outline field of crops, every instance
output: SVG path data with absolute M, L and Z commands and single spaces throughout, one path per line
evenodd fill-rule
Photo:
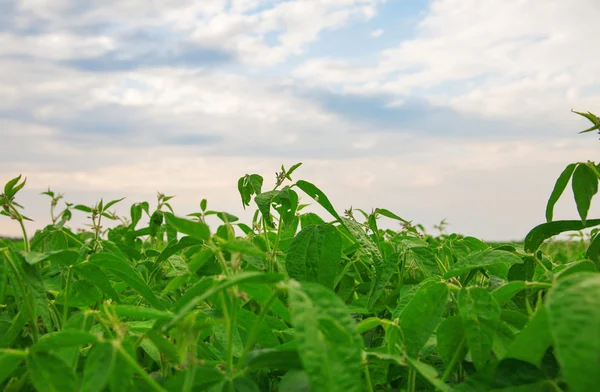
M 26 181 L 18 177 L 8 182 L 0 199 L 1 212 L 23 228 L 23 244 L 0 239 L 0 386 L 6 391 L 279 391 L 283 392 L 442 391 L 595 391 L 600 383 L 600 238 L 593 230 L 589 242 L 543 244 L 555 235 L 600 226 L 600 219 L 587 219 L 591 199 L 598 191 L 598 166 L 591 162 L 571 163 L 560 176 L 549 199 L 545 222 L 532 229 L 523 244 L 487 244 L 476 238 L 456 235 L 427 236 L 420 227 L 385 209 L 337 211 L 317 185 L 296 178 L 298 165 L 280 171 L 270 191 L 259 174 L 248 174 L 239 179 L 238 190 L 244 207 L 257 209 L 252 222 L 245 224 L 226 212 L 212 211 L 203 199 L 197 212 L 172 211 L 170 197 L 159 193 L 156 203 L 143 202 L 131 205 L 129 217 L 118 217 L 109 210 L 122 199 L 90 206 L 61 204 L 61 195 L 49 191 L 51 224 L 28 239 L 23 223 L 27 218 L 17 199 Z M 570 180 L 580 217 L 576 220 L 553 221 L 553 207 Z M 73 233 L 67 225 L 75 212 L 87 215 L 92 229 Z M 321 206 L 327 214 L 307 212 L 299 197 Z M 396 221 L 400 230 L 380 229 L 382 220 Z M 105 220 L 119 222 L 114 228 L 103 230 Z M 220 225 L 207 226 L 206 219 L 218 219 Z

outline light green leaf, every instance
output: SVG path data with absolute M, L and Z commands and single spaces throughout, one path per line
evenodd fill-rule
M 27 356 L 27 352 L 26 351 L 7 349 L 0 349 L 0 385 L 20 366 Z
M 301 282 L 317 282 L 332 289 L 341 259 L 341 238 L 337 229 L 332 225 L 311 225 L 300 231 L 292 241 L 287 253 L 286 262 L 286 269 L 290 277 Z
M 199 240 L 204 241 L 208 241 L 210 238 L 210 231 L 207 225 L 201 222 L 193 221 L 177 217 L 172 214 L 167 212 L 163 212 L 164 217 L 165 215 L 166 224 L 176 230 L 180 233 L 188 235 L 193 238 Z
M 358 392 L 363 390 L 361 378 L 361 358 L 363 341 L 356 329 L 355 323 L 342 301 L 330 290 L 320 285 L 312 283 L 301 284 L 291 280 L 289 290 L 290 309 L 295 330 L 295 338 L 298 342 L 298 349 L 304 368 L 310 379 L 312 392 L 327 392 L 337 390 L 349 392 Z
M 80 346 L 96 343 L 98 340 L 97 336 L 88 332 L 72 330 L 68 330 L 64 331 L 56 332 L 44 335 L 40 340 L 31 347 L 31 351 L 52 351 L 67 347 Z
M 542 307 L 537 311 L 533 317 L 521 331 L 517 335 L 509 347 L 505 357 L 518 359 L 532 364 L 541 367 L 544 355 L 547 349 L 552 343 L 552 337 L 549 322 L 549 315 L 546 307 Z
M 443 359 L 446 365 L 451 364 L 453 357 L 455 363 L 460 363 L 467 353 L 466 340 L 466 333 L 460 316 L 451 316 L 443 321 L 439 326 L 437 330 L 437 348 L 439 356 Z
M 463 259 L 452 265 L 446 274 L 444 274 L 444 278 L 447 279 L 457 276 L 475 269 L 483 268 L 484 269 L 495 267 L 501 265 L 510 266 L 523 263 L 521 258 L 511 252 L 499 250 L 486 250 L 488 251 L 483 251 L 471 253 Z
M 448 297 L 448 288 L 445 282 L 436 283 L 422 286 L 415 294 L 402 313 L 399 324 L 403 332 L 405 349 L 408 354 L 415 358 L 433 333 L 440 322 L 445 311 Z
M 598 363 L 600 348 L 600 275 L 596 273 L 579 273 L 567 277 L 557 282 L 548 294 L 546 305 L 549 311 L 549 322 L 555 349 L 555 355 L 561 367 L 561 371 L 572 392 L 594 391 L 600 384 L 600 372 L 598 372 Z

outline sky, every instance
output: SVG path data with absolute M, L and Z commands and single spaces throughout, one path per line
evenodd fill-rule
M 386 0 L 156 0 L 151 2 L 139 0 L 0 0 L 0 183 L 23 173 L 28 183 L 17 199 L 34 221 L 26 226 L 31 233 L 49 223 L 49 199 L 39 194 L 49 187 L 73 203 L 92 204 L 97 200 L 127 197 L 117 211 L 126 215 L 129 204 L 147 199 L 154 206 L 157 191 L 176 196 L 172 203 L 180 216 L 197 211 L 200 200 L 206 197 L 210 209 L 224 210 L 249 220 L 251 211 L 244 211 L 236 187 L 238 178 L 247 173 L 262 174 L 269 190 L 281 165 L 303 164 L 293 178 L 312 182 L 327 194 L 337 209 L 381 207 L 429 228 L 445 218 L 449 224 L 446 230 L 489 240 L 521 239 L 536 225 L 544 222 L 544 207 L 557 177 L 568 163 L 595 159 L 600 143 L 594 134 L 578 135 L 589 123 L 569 110 L 600 112 L 600 56 L 593 38 L 600 36 L 600 3 L 596 0 Z M 557 205 L 555 219 L 578 218 L 570 190 Z M 0 235 L 19 235 L 17 223 L 0 218 Z M 87 217 L 77 211 L 72 224 L 77 228 Z M 600 212 L 593 202 L 591 217 Z

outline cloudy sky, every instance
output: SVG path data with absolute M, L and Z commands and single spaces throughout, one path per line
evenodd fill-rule
M 596 0 L 386 0 L 198 0 L 194 1 L 88 0 L 0 0 L 0 182 L 22 173 L 29 181 L 19 199 L 35 222 L 27 226 L 31 230 L 48 224 L 47 197 L 38 195 L 48 187 L 66 194 L 67 201 L 82 203 L 125 196 L 128 202 L 154 200 L 156 191 L 177 195 L 174 204 L 182 215 L 197 210 L 200 199 L 208 198 L 210 207 L 244 216 L 236 186 L 237 178 L 247 173 L 263 174 L 270 188 L 280 164 L 305 163 L 294 178 L 309 180 L 327 192 L 337 209 L 382 207 L 429 227 L 447 217 L 450 230 L 490 240 L 521 239 L 532 226 L 543 222 L 545 204 L 557 176 L 568 163 L 595 159 L 600 143 L 594 135 L 576 135 L 589 124 L 569 110 L 600 111 L 600 57 L 594 39 L 600 35 L 600 3 Z M 570 193 L 559 205 L 556 218 L 577 217 Z M 0 218 L 0 234 L 19 234 L 16 223 Z M 86 217 L 76 213 L 76 223 Z

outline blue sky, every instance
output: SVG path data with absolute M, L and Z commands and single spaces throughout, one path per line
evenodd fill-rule
M 321 186 L 339 209 L 383 207 L 429 227 L 447 217 L 450 230 L 489 239 L 518 239 L 543 220 L 544 206 L 557 176 L 567 163 L 594 159 L 597 139 L 576 134 L 588 124 L 570 113 L 570 109 L 597 111 L 600 104 L 600 54 L 590 49 L 590 38 L 600 35 L 600 8 L 595 0 L 577 0 L 577 5 L 559 0 L 484 1 L 458 0 L 258 0 L 142 1 L 10 0 L 0 2 L 0 177 L 3 182 L 21 173 L 29 178 L 22 200 L 34 220 L 31 231 L 48 223 L 45 199 L 38 194 L 48 187 L 66 194 L 67 201 L 90 204 L 101 198 L 127 196 L 128 201 L 152 200 L 157 190 L 177 195 L 175 204 L 183 214 L 196 210 L 199 200 L 206 197 L 213 207 L 245 216 L 234 187 L 238 177 L 254 171 L 270 180 L 281 164 L 305 163 L 297 176 Z M 559 202 L 557 218 L 577 217 L 572 201 Z M 13 222 L 0 220 L 0 234 L 19 234 Z M 78 225 L 86 217 L 75 217 Z

